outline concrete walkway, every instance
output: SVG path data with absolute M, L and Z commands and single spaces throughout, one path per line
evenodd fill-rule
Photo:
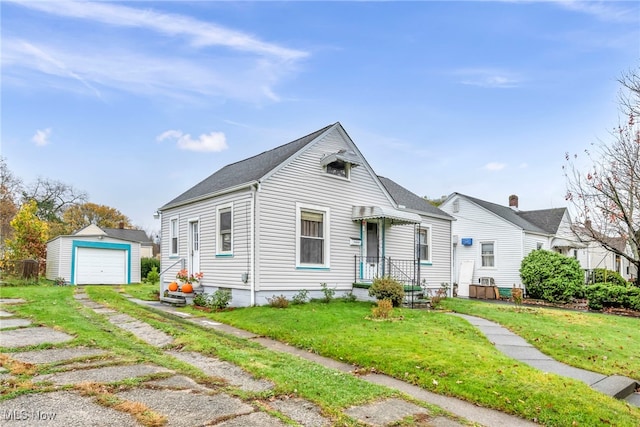
M 640 385 L 633 379 L 617 375 L 609 376 L 573 367 L 557 361 L 546 355 L 538 350 L 522 338 L 496 323 L 482 318 L 463 314 L 454 313 L 453 315 L 463 318 L 477 328 L 494 344 L 497 349 L 506 355 L 542 371 L 552 373 L 584 382 L 592 388 L 603 393 L 616 398 L 626 400 L 629 404 L 640 407 L 640 393 L 634 392 Z
M 538 424 L 498 411 L 481 407 L 466 401 L 433 393 L 416 386 L 386 375 L 378 374 L 370 374 L 359 377 L 366 381 L 398 390 L 418 400 L 438 406 L 454 415 L 487 427 L 532 427 Z M 144 306 L 150 307 L 181 318 L 209 329 L 213 329 L 242 338 L 254 341 L 273 351 L 278 351 L 294 355 L 322 365 L 328 368 L 350 373 L 355 368 L 351 365 L 341 362 L 284 344 L 278 341 L 262 337 L 247 331 L 199 317 L 195 317 L 177 310 L 175 307 L 152 301 L 146 301 L 130 298 L 131 301 Z M 454 426 L 463 426 L 451 420 L 443 419 L 441 425 Z M 430 425 L 435 426 L 440 425 L 432 420 Z M 369 421 L 368 424 L 375 425 Z M 384 414 L 384 410 L 380 411 Z

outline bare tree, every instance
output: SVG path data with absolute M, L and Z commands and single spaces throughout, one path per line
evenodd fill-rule
M 37 204 L 37 216 L 41 219 L 50 222 L 59 222 L 65 210 L 70 206 L 83 203 L 87 201 L 87 193 L 76 189 L 72 186 L 59 181 L 47 179 L 40 177 L 23 192 L 23 201 L 34 200 Z
M 591 165 L 585 172 L 576 165 L 582 159 L 577 155 L 566 154 L 567 163 L 563 168 L 567 183 L 567 200 L 571 202 L 577 213 L 574 223 L 587 238 L 598 243 L 611 252 L 627 259 L 636 269 L 636 276 L 640 270 L 640 127 L 637 121 L 640 110 L 640 75 L 637 70 L 624 74 L 621 78 L 620 108 L 624 119 L 610 134 L 610 141 L 598 143 L 593 151 L 585 150 L 585 157 Z M 636 277 L 636 282 L 640 287 L 640 278 Z

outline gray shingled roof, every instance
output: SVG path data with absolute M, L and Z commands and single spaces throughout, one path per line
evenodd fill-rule
M 512 208 L 500 205 L 465 195 L 458 193 L 454 193 L 467 199 L 489 211 L 521 228 L 526 231 L 548 234 L 555 234 L 555 232 L 551 233 L 548 232 L 544 229 L 534 224 L 527 219 L 521 216 L 522 212 L 513 210 Z
M 160 210 L 164 209 L 177 204 L 219 192 L 223 190 L 256 181 L 263 177 L 316 138 L 339 123 L 335 123 L 289 143 L 241 161 L 227 165 L 166 204 Z
M 522 211 L 518 212 L 519 216 L 542 229 L 549 234 L 556 234 L 566 211 L 566 208 L 553 208 L 544 210 Z
M 154 243 L 151 240 L 147 235 L 145 231 L 141 230 L 133 229 L 107 228 L 101 228 L 109 237 L 135 242 L 139 242 L 144 245 L 150 245 Z
M 436 207 L 423 198 L 419 196 L 386 177 L 378 176 L 381 182 L 391 196 L 398 205 L 402 205 L 408 209 L 421 212 L 428 215 L 435 215 L 447 218 L 454 219 L 450 215 Z

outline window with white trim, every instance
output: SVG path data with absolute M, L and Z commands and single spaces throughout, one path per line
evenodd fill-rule
M 416 236 L 417 251 L 417 255 L 421 262 L 431 262 L 431 232 L 430 227 L 421 226 L 417 231 Z
M 495 242 L 481 242 L 480 246 L 481 248 L 481 263 L 482 267 L 495 267 Z
M 178 255 L 178 247 L 179 249 L 178 242 L 179 233 L 178 222 L 178 218 L 170 218 L 170 256 L 174 256 Z
M 302 205 L 297 205 L 297 224 L 296 228 L 297 242 L 297 266 L 302 267 L 328 267 L 329 263 L 329 237 L 328 233 L 329 215 L 329 210 L 321 208 Z
M 233 214 L 231 204 L 226 206 L 222 206 L 217 209 L 218 235 L 217 254 L 227 255 L 233 253 Z

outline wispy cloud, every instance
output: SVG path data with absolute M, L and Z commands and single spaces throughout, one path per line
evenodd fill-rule
M 470 68 L 468 69 L 462 69 L 454 71 L 454 75 L 459 79 L 459 82 L 463 84 L 488 88 L 514 88 L 520 86 L 522 83 L 522 78 L 516 74 L 508 71 L 488 68 Z
M 219 152 L 228 148 L 225 134 L 221 132 L 212 132 L 208 134 L 202 134 L 198 139 L 193 139 L 190 134 L 185 134 L 179 130 L 167 130 L 155 138 L 159 142 L 167 140 L 175 140 L 177 147 L 184 150 L 200 152 Z
M 639 8 L 637 2 L 624 2 L 572 0 L 551 0 L 560 6 L 566 9 L 591 15 L 603 21 L 626 23 L 638 23 L 639 17 Z
M 72 27 L 74 19 L 80 25 L 94 25 L 95 29 L 88 37 L 65 37 L 61 34 L 51 38 L 34 31 L 22 34 L 14 30 L 13 34 L 3 37 L 2 73 L 12 82 L 28 81 L 29 85 L 40 85 L 77 90 L 79 83 L 97 97 L 108 88 L 146 96 L 160 95 L 184 100 L 204 99 L 208 97 L 219 97 L 252 102 L 278 102 L 280 98 L 274 89 L 285 77 L 297 71 L 298 62 L 308 56 L 307 52 L 263 41 L 255 36 L 182 15 L 158 12 L 148 9 L 138 9 L 111 3 L 93 2 L 30 2 L 16 1 L 15 4 L 40 12 L 68 19 Z M 125 28 L 141 33 L 139 37 L 114 42 L 113 27 Z
M 44 146 L 49 144 L 50 143 L 49 139 L 52 133 L 52 129 L 51 128 L 47 128 L 45 129 L 37 130 L 33 137 L 32 136 L 32 140 L 36 145 L 37 146 Z
M 505 168 L 506 166 L 506 164 L 497 162 L 491 162 L 482 167 L 486 170 L 491 171 L 499 171 Z

